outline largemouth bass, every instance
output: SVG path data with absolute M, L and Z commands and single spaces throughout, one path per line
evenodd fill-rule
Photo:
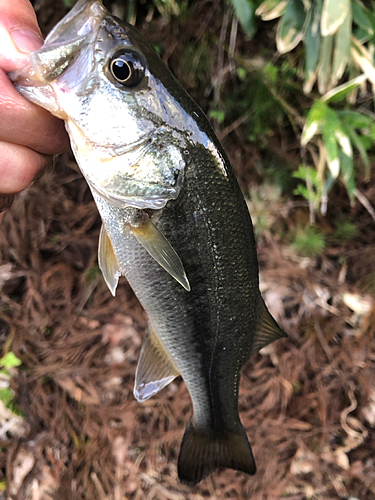
M 149 44 L 134 27 L 112 16 L 99 1 L 80 0 L 52 31 L 41 48 L 32 54 L 28 66 L 10 75 L 18 90 L 27 98 L 64 120 L 78 164 L 91 190 L 103 222 L 99 244 L 99 264 L 109 288 L 114 295 L 120 275 L 125 275 L 148 315 L 149 322 L 136 372 L 134 395 L 140 401 L 148 400 L 181 373 L 192 400 L 194 415 L 184 434 L 178 460 L 178 472 L 181 482 L 193 485 L 221 466 L 254 475 L 256 468 L 250 445 L 238 414 L 238 392 L 241 369 L 250 356 L 268 343 L 285 336 L 268 311 L 259 291 L 257 258 L 251 219 L 228 159 L 203 112 L 178 83 Z

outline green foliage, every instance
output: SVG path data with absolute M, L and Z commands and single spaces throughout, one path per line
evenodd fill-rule
M 302 167 L 294 176 L 304 182 L 296 188 L 295 192 L 305 197 L 316 211 L 319 207 L 325 212 L 327 194 L 337 180 L 343 181 L 352 202 L 355 196 L 356 158 L 360 157 L 365 173 L 369 177 L 370 161 L 369 157 L 374 147 L 375 130 L 371 108 L 362 107 L 361 112 L 353 109 L 360 87 L 362 94 L 362 101 L 366 91 L 365 82 L 369 81 L 374 91 L 375 81 L 375 65 L 373 55 L 375 48 L 375 6 L 368 7 L 358 0 L 265 0 L 255 12 L 264 20 L 279 19 L 276 31 L 276 46 L 280 54 L 288 54 L 302 42 L 304 48 L 298 52 L 299 74 L 304 79 L 303 90 L 305 94 L 310 94 L 315 87 L 322 95 L 319 99 L 315 94 L 311 95 L 309 108 L 300 137 L 303 158 L 314 167 Z M 288 116 L 298 136 L 303 119 L 297 106 Z M 295 56 L 286 60 L 288 64 L 295 63 Z M 373 98 L 368 100 L 369 104 L 373 103 Z
M 224 111 L 220 110 L 210 110 L 209 115 L 209 117 L 215 120 L 220 124 L 222 124 L 223 123 L 225 119 L 225 115 Z
M 154 0 L 154 3 L 160 14 L 167 18 L 172 16 L 180 17 L 184 15 L 187 11 L 188 7 L 188 0 Z
M 6 368 L 7 369 L 19 366 L 23 363 L 15 356 L 15 354 L 11 351 L 6 354 L 0 360 L 0 367 Z
M 21 365 L 22 363 L 15 355 L 11 350 L 0 359 L 0 377 L 5 384 L 8 385 L 13 373 L 13 369 Z M 0 388 L 0 401 L 9 409 L 14 413 L 21 416 L 21 413 L 17 406 L 14 395 L 14 391 L 13 393 L 9 386 Z
M 340 217 L 335 222 L 336 228 L 332 236 L 334 240 L 339 241 L 344 241 L 349 240 L 357 236 L 359 231 L 357 225 L 353 221 Z
M 364 44 L 372 40 L 374 33 L 374 14 L 363 3 L 356 0 L 291 0 L 283 1 L 265 0 L 255 12 L 264 20 L 280 18 L 277 26 L 276 43 L 278 51 L 282 54 L 292 51 L 302 40 L 305 46 L 304 55 L 305 62 L 304 66 L 305 92 L 310 93 L 317 80 L 319 90 L 322 94 L 335 87 L 344 74 L 347 67 L 358 69 L 366 74 L 364 57 L 367 57 L 367 49 Z M 360 55 L 356 58 L 352 58 L 351 54 L 353 50 L 352 37 Z M 367 66 L 369 76 L 374 65 L 369 58 Z
M 322 190 L 323 186 L 321 181 L 319 179 L 317 170 L 311 167 L 303 165 L 300 165 L 298 171 L 294 172 L 293 175 L 294 178 L 300 179 L 305 182 L 299 184 L 296 189 L 292 192 L 297 195 L 303 196 L 308 202 L 312 204 L 315 210 L 317 210 L 319 206 L 322 196 Z
M 302 256 L 307 257 L 316 257 L 322 254 L 324 250 L 326 245 L 324 235 L 315 227 L 307 225 L 305 228 L 299 227 L 296 232 L 292 246 L 297 253 Z
M 235 12 L 244 30 L 250 38 L 252 38 L 256 30 L 254 17 L 255 11 L 256 6 L 254 0 L 231 0 Z

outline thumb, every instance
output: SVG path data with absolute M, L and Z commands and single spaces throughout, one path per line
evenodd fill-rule
M 27 63 L 29 53 L 37 49 L 42 45 L 43 41 L 34 11 L 29 0 L 14 0 L 10 3 L 9 0 L 0 0 L 0 68 L 7 72 L 15 70 Z

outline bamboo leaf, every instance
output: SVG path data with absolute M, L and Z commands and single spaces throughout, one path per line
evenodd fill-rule
M 329 91 L 321 97 L 321 101 L 326 102 L 336 102 L 344 100 L 350 92 L 351 92 L 363 83 L 366 79 L 366 75 L 361 75 L 357 77 L 341 85 L 340 85 Z
M 342 24 L 348 13 L 350 8 L 350 0 L 324 0 L 323 8 L 322 13 L 322 18 L 321 31 L 323 38 L 334 34 Z
M 367 42 L 374 34 L 374 27 L 368 14 L 368 10 L 362 5 L 355 1 L 352 1 L 352 14 L 354 23 L 358 26 L 361 31 L 361 38 L 358 37 L 358 32 L 355 33 L 360 42 L 363 43 Z
M 346 123 L 350 125 L 353 129 L 357 129 L 362 130 L 370 127 L 373 122 L 373 118 L 362 113 L 348 109 L 344 109 L 339 112 L 340 113 L 340 117 L 344 119 Z
M 331 71 L 331 64 L 333 48 L 333 44 L 334 36 L 328 36 L 322 38 L 321 48 L 318 69 L 318 88 L 320 93 L 323 94 L 327 91 L 328 84 L 330 79 Z
M 340 151 L 339 156 L 341 170 L 341 176 L 347 190 L 351 202 L 353 202 L 355 196 L 354 191 L 355 193 L 355 186 L 354 169 L 353 158 L 348 156 L 344 153 Z
M 262 20 L 267 21 L 275 19 L 283 15 L 285 11 L 288 4 L 289 0 L 266 0 L 256 9 L 256 15 L 261 16 Z
M 321 11 L 322 0 L 316 0 L 318 1 L 311 6 L 311 13 L 304 40 L 305 46 L 305 81 L 303 89 L 305 93 L 310 93 L 317 77 L 317 67 L 319 59 L 319 55 L 321 39 L 320 29 Z
M 369 164 L 370 166 L 369 159 L 366 149 L 360 137 L 355 130 L 351 127 L 347 126 L 347 132 L 350 137 L 351 141 L 353 144 L 357 149 L 361 157 L 365 167 L 366 172 L 366 176 L 369 176 Z
M 326 152 L 327 160 L 327 165 L 330 171 L 333 178 L 335 179 L 338 177 L 340 170 L 339 151 L 337 141 L 335 135 L 330 134 L 328 131 L 323 131 L 323 140 Z
M 295 48 L 302 39 L 305 33 L 307 28 L 309 15 L 311 14 L 311 8 L 307 13 L 301 0 L 290 0 L 286 9 L 285 13 L 280 20 L 278 26 L 276 36 L 276 43 L 278 51 L 282 54 L 290 51 Z
M 235 13 L 241 24 L 244 30 L 251 39 L 255 32 L 254 15 L 254 9 L 251 0 L 231 0 L 233 6 L 235 11 Z
M 320 100 L 317 100 L 312 107 L 309 112 L 307 116 L 305 124 L 302 132 L 301 141 L 301 145 L 304 146 L 311 140 L 313 136 L 321 132 L 329 109 L 327 105 Z
M 350 53 L 351 37 L 351 32 L 352 22 L 351 11 L 349 10 L 347 15 L 335 35 L 335 46 L 333 54 L 331 81 L 332 86 L 336 85 L 342 76 L 345 70 Z
M 344 131 L 341 127 L 340 128 L 335 130 L 335 136 L 343 151 L 345 155 L 351 158 L 353 157 L 353 152 L 351 142 L 349 137 Z
M 351 51 L 352 56 L 355 63 L 365 73 L 367 77 L 371 82 L 374 88 L 375 86 L 375 68 L 373 63 L 373 59 L 370 54 L 368 50 L 362 45 L 353 37 L 353 45 Z
M 346 137 L 348 142 L 350 142 L 343 130 L 339 119 L 335 111 L 327 107 L 325 118 L 323 126 L 322 136 L 327 156 L 327 165 L 333 178 L 337 178 L 340 172 L 340 164 L 338 142 L 341 146 L 342 137 Z M 346 149 L 347 144 L 343 145 Z M 338 141 L 338 137 L 340 137 L 340 142 Z

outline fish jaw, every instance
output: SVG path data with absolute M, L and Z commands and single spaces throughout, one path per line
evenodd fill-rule
M 66 111 L 58 102 L 58 93 L 52 83 L 58 78 L 77 56 L 78 52 L 81 52 L 92 43 L 101 22 L 107 12 L 99 1 L 90 1 L 80 0 L 73 9 L 55 27 L 47 37 L 42 47 L 30 54 L 30 59 L 27 65 L 20 69 L 8 74 L 18 91 L 33 103 L 43 107 L 59 118 L 67 119 Z M 72 80 L 77 80 L 78 72 L 72 76 Z
M 166 93 L 162 83 L 146 68 L 144 81 L 134 92 L 121 89 L 108 78 L 108 61 L 113 53 L 121 47 L 127 47 L 137 52 L 143 60 L 142 50 L 132 45 L 133 27 L 117 22 L 100 3 L 79 1 L 73 9 L 51 32 L 42 48 L 31 54 L 29 64 L 20 70 L 9 74 L 16 87 L 25 97 L 63 119 L 70 137 L 72 148 L 80 168 L 91 188 L 116 206 L 158 210 L 164 207 L 168 201 L 177 198 L 181 190 L 188 152 L 195 131 L 180 131 L 179 124 L 173 123 L 172 117 L 182 115 L 178 105 Z M 164 97 L 166 102 L 160 105 L 160 96 Z

